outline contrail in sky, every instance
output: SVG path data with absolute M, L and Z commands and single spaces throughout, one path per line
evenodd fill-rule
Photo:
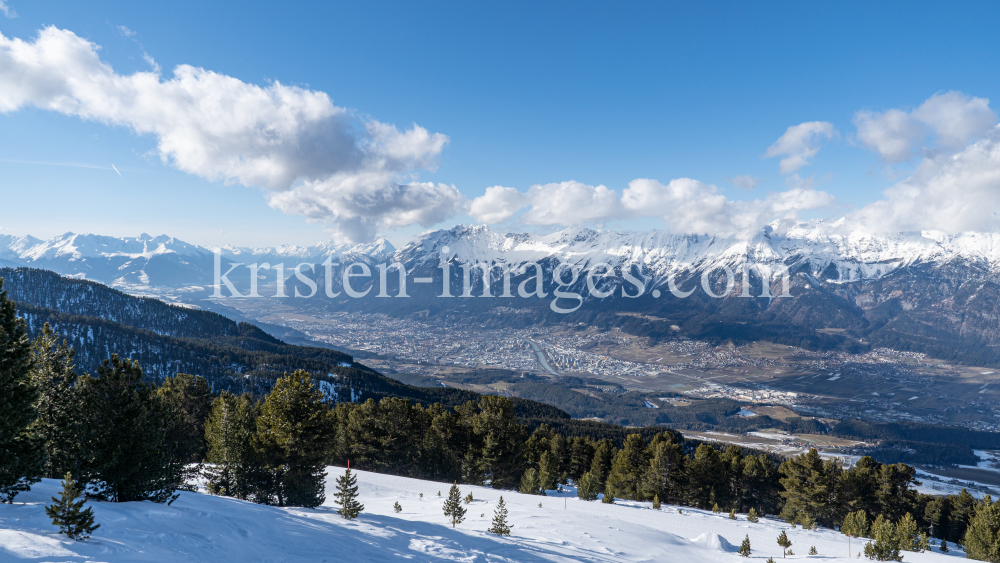
M 124 179 L 120 172 L 112 163 L 112 169 L 123 179 Z

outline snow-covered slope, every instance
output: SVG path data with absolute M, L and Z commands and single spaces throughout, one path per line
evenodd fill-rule
M 465 521 L 452 530 L 442 513 L 443 494 L 448 492 L 445 484 L 357 471 L 361 501 L 367 508 L 359 519 L 349 522 L 336 515 L 332 501 L 317 509 L 275 508 L 196 493 L 184 493 L 170 506 L 148 503 L 93 503 L 99 528 L 88 542 L 75 542 L 58 535 L 44 514 L 43 504 L 58 490 L 58 481 L 46 480 L 18 496 L 14 505 L 0 505 L 0 561 L 121 562 L 264 561 L 359 561 L 575 562 L 662 561 L 693 563 L 744 562 L 735 551 L 746 535 L 750 538 L 753 559 L 782 558 L 775 539 L 783 528 L 793 543 L 794 559 L 848 561 L 848 537 L 829 530 L 803 531 L 766 518 L 755 524 L 703 511 L 666 506 L 655 512 L 648 503 L 604 504 L 559 496 L 540 497 L 503 491 L 513 527 L 511 537 L 501 539 L 486 533 L 501 492 L 479 487 L 461 486 L 463 495 L 471 490 L 474 498 Z M 955 549 L 949 553 L 905 553 L 907 562 L 944 561 L 964 555 Z M 327 497 L 332 499 L 334 476 L 343 473 L 341 468 L 328 468 Z M 810 545 L 816 546 L 819 556 L 807 556 Z M 395 515 L 392 503 L 399 502 L 404 510 Z M 861 542 L 853 541 L 852 555 L 856 555 Z

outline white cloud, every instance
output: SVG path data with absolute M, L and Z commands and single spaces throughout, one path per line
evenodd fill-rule
M 603 185 L 592 186 L 573 181 L 532 186 L 527 194 L 530 199 L 531 207 L 521 218 L 522 222 L 529 225 L 574 225 L 586 223 L 598 223 L 623 217 L 624 213 L 616 193 Z
M 760 181 L 760 178 L 748 175 L 738 175 L 738 176 L 726 178 L 733 186 L 742 191 L 751 191 L 756 188 Z
M 511 217 L 529 202 L 528 196 L 512 187 L 494 186 L 486 189 L 484 195 L 475 198 L 471 203 L 469 213 L 478 222 L 494 224 L 503 222 Z
M 127 38 L 134 38 L 138 33 L 134 31 L 123 25 L 116 26 L 117 28 L 122 35 Z
M 14 18 L 18 16 L 15 10 L 7 5 L 6 0 L 0 0 L 0 11 L 5 17 L 10 18 Z
M 858 139 L 868 148 L 877 153 L 887 162 L 902 162 L 912 158 L 929 137 L 933 137 L 941 149 L 957 150 L 986 135 L 997 122 L 997 114 L 990 109 L 988 99 L 968 96 L 960 92 L 951 91 L 933 95 L 910 113 L 894 108 L 881 113 L 860 111 L 855 114 L 854 122 L 858 130 Z
M 334 223 L 334 231 L 352 242 L 374 234 L 380 226 L 397 227 L 416 223 L 425 227 L 465 208 L 465 200 L 453 186 L 414 182 L 414 171 L 434 168 L 448 138 L 415 125 L 402 131 L 392 125 L 361 118 L 345 108 L 335 106 L 327 94 L 274 82 L 264 87 L 245 83 L 232 77 L 188 65 L 176 66 L 171 79 L 163 79 L 157 71 L 120 75 L 98 57 L 99 47 L 67 30 L 47 27 L 32 42 L 0 36 L 0 112 L 10 112 L 31 106 L 154 135 L 161 160 L 181 170 L 211 180 L 263 188 L 271 205 L 285 212 Z
M 809 164 L 809 160 L 818 153 L 820 138 L 831 138 L 839 133 L 830 122 L 813 121 L 790 126 L 778 140 L 768 148 L 764 156 L 768 158 L 783 156 L 779 163 L 780 174 L 786 174 L 795 172 L 805 165 Z
M 986 138 L 970 145 L 956 154 L 942 154 L 923 160 L 911 176 L 886 190 L 884 199 L 866 206 L 847 216 L 846 223 L 849 227 L 878 232 L 937 230 L 952 234 L 968 231 L 994 231 L 997 227 L 997 215 L 1000 211 L 1000 131 L 995 127 Z

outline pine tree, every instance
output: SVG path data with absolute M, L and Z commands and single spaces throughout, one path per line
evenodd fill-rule
M 966 554 L 969 559 L 977 559 L 987 561 L 994 561 L 1000 559 L 1000 502 L 993 502 L 989 494 L 975 505 L 974 513 L 969 521 L 965 535 L 963 539 L 966 550 Z
M 460 491 L 455 482 L 450 489 L 449 494 L 444 504 L 443 508 L 445 516 L 449 518 L 454 527 L 465 519 L 466 509 L 461 506 L 461 498 Z
M 784 530 L 782 530 L 777 539 L 777 543 L 783 550 L 783 558 L 786 557 L 792 543 L 788 538 Z
M 774 562 L 773 557 L 769 557 L 766 563 L 775 563 L 775 560 Z
M 867 520 L 867 516 L 864 510 L 857 510 L 846 515 L 840 529 L 842 533 L 854 537 L 865 537 L 868 535 L 869 525 Z
M 757 512 L 756 512 L 755 508 L 751 507 L 748 512 L 747 519 L 749 522 L 756 523 L 759 521 L 759 517 Z
M 45 507 L 46 515 L 52 519 L 53 524 L 59 526 L 61 533 L 72 539 L 80 541 L 86 540 L 94 530 L 101 526 L 94 523 L 93 509 L 89 507 L 83 510 L 85 499 L 76 500 L 83 494 L 68 471 L 64 477 L 62 483 L 63 488 L 60 494 L 60 498 L 52 497 L 54 504 Z
M 947 541 L 943 539 L 939 548 L 942 553 L 946 553 L 950 550 L 948 550 Z
M 212 400 L 212 392 L 205 378 L 178 372 L 175 376 L 166 378 L 158 389 L 157 394 L 173 406 L 175 412 L 180 418 L 180 436 L 183 441 L 183 449 L 191 463 L 197 463 L 203 461 L 206 455 L 205 424 L 211 410 Z
M 466 505 L 471 504 L 474 500 L 473 493 L 471 492 L 465 497 L 464 501 Z
M 81 397 L 78 389 L 75 385 L 78 377 L 74 369 L 74 351 L 63 340 L 62 344 L 46 322 L 41 333 L 32 344 L 34 356 L 33 368 L 31 374 L 32 382 L 40 393 L 36 404 L 37 417 L 31 427 L 32 432 L 43 442 L 46 455 L 44 475 L 50 478 L 59 478 L 67 472 L 79 471 L 81 461 L 86 457 L 85 431 Z
M 337 503 L 341 508 L 336 512 L 346 519 L 354 519 L 364 510 L 364 506 L 357 501 L 358 491 L 356 476 L 352 474 L 350 469 L 346 469 L 345 474 L 337 479 L 337 490 L 334 496 Z
M 901 550 L 910 551 L 920 551 L 922 540 L 921 535 L 917 530 L 917 523 L 908 511 L 896 525 L 896 534 L 899 539 L 899 546 Z
M 556 488 L 559 476 L 559 471 L 558 462 L 550 451 L 546 451 L 542 453 L 539 465 L 539 480 L 542 491 L 553 490 Z
M 317 389 L 308 373 L 301 369 L 277 380 L 264 402 L 257 420 L 257 431 L 256 440 L 275 479 L 277 505 L 282 506 L 316 507 L 325 501 L 325 460 L 331 449 L 333 437 L 329 409 L 324 403 L 323 393 Z
M 811 555 L 818 555 L 818 552 L 815 546 L 811 546 L 809 551 L 808 554 Z
M 736 511 L 734 507 L 730 512 L 728 518 L 728 519 L 733 520 L 737 520 Z
M 540 483 L 537 471 L 533 468 L 529 468 L 524 473 L 520 482 L 519 491 L 524 494 L 543 494 Z
M 524 428 L 517 422 L 514 412 L 513 402 L 508 398 L 490 395 L 482 397 L 479 401 L 479 413 L 473 418 L 472 425 L 473 432 L 483 442 L 479 463 L 493 488 L 511 488 L 516 485 L 521 466 L 521 453 L 524 443 Z
M 721 509 L 718 504 L 719 503 L 715 503 L 712 508 L 712 512 L 716 514 L 721 513 Z
M 38 415 L 34 405 L 39 395 L 31 380 L 32 351 L 24 320 L 17 317 L 14 302 L 8 299 L 0 278 L 0 414 L 0 502 L 11 503 L 18 493 L 30 489 L 30 484 L 37 481 L 42 472 L 45 459 L 43 442 L 31 433 L 29 427 Z
M 394 512 L 398 514 L 402 511 L 402 508 L 398 501 L 396 501 L 393 506 Z
M 897 527 L 893 525 L 891 521 L 883 515 L 879 515 L 872 525 L 871 530 L 872 540 L 865 544 L 864 549 L 864 553 L 866 557 L 879 561 L 901 561 L 900 548 L 900 538 L 897 533 Z
M 661 508 L 661 503 L 658 495 L 654 495 L 653 502 L 653 509 L 658 510 L 662 509 Z
M 209 490 L 212 494 L 223 495 L 264 504 L 275 504 L 274 489 L 270 473 L 265 466 L 262 453 L 255 447 L 253 439 L 257 429 L 257 419 L 259 412 L 259 404 L 255 406 L 248 395 L 238 396 L 224 391 L 213 401 L 211 412 L 205 424 L 205 438 L 207 445 L 207 459 L 212 465 L 206 468 Z
M 91 497 L 110 502 L 123 502 L 147 500 L 155 502 L 172 502 L 176 497 L 176 490 L 184 484 L 187 459 L 181 447 L 179 418 L 170 404 L 161 399 L 152 385 L 144 381 L 142 370 L 137 362 L 113 355 L 97 369 L 98 377 L 82 376 L 78 379 L 88 446 L 86 463 L 82 463 L 77 479 Z
M 750 541 L 748 535 L 747 535 L 741 544 L 739 551 L 739 553 L 741 556 L 749 558 L 751 555 L 751 548 Z
M 488 533 L 492 533 L 501 537 L 510 535 L 511 529 L 507 521 L 508 513 L 502 496 L 501 496 L 495 510 L 495 514 L 493 519 L 492 526 L 488 529 Z
M 599 480 L 592 471 L 586 471 L 577 484 L 577 496 L 583 500 L 590 501 L 597 500 L 600 490 Z
M 631 434 L 626 439 L 623 448 L 615 455 L 610 472 L 607 479 L 606 487 L 612 492 L 613 496 L 630 500 L 643 500 L 641 496 L 649 462 L 644 440 L 640 434 Z
M 602 503 L 609 504 L 614 504 L 615 497 L 611 489 L 611 485 L 607 483 L 605 490 L 604 496 L 602 498 Z

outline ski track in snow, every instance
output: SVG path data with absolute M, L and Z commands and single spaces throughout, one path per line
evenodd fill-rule
M 0 561 L 116 562 L 265 561 L 438 561 L 506 563 L 656 561 L 709 563 L 745 561 L 735 552 L 746 534 L 750 537 L 754 560 L 781 559 L 781 551 L 775 541 L 780 530 L 785 528 L 796 552 L 789 560 L 847 561 L 847 537 L 831 530 L 807 531 L 766 518 L 757 523 L 729 520 L 727 515 L 665 505 L 661 511 L 652 511 L 650 503 L 624 502 L 613 505 L 584 501 L 552 491 L 545 497 L 460 485 L 463 496 L 471 491 L 476 499 L 467 508 L 466 520 L 453 529 L 443 515 L 442 506 L 449 484 L 357 471 L 360 499 L 366 508 L 359 519 L 347 522 L 334 512 L 333 493 L 335 479 L 344 469 L 330 467 L 327 479 L 327 503 L 316 509 L 267 507 L 224 497 L 185 492 L 170 506 L 149 503 L 92 503 L 100 527 L 88 542 L 76 542 L 59 535 L 44 513 L 44 505 L 59 489 L 59 481 L 47 479 L 18 496 L 14 505 L 0 505 Z M 492 520 L 495 505 L 502 493 L 508 508 L 513 536 L 501 539 L 485 532 Z M 943 561 L 964 555 L 955 549 L 948 553 L 905 553 L 906 562 Z M 854 562 L 862 541 L 852 541 Z M 393 503 L 398 501 L 404 510 L 395 515 Z M 820 555 L 806 556 L 813 544 Z

